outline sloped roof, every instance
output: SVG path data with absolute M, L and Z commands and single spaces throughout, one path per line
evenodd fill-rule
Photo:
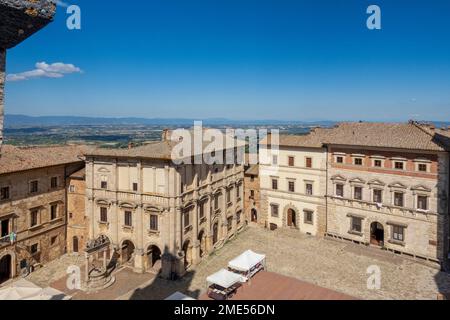
M 4 174 L 9 173 L 58 165 L 74 163 L 83 161 L 81 158 L 87 147 L 75 145 L 73 146 L 62 146 L 40 147 L 17 147 L 9 145 L 4 145 L 1 150 L 0 163 L 0 174 Z

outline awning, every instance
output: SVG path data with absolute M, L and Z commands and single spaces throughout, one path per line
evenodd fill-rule
M 229 262 L 228 267 L 234 270 L 245 272 L 249 271 L 256 266 L 261 263 L 263 263 L 266 258 L 266 256 L 261 254 L 258 254 L 250 250 L 248 250 L 236 258 Z
M 212 275 L 207 278 L 207 282 L 210 284 L 214 284 L 226 289 L 231 287 L 235 284 L 241 282 L 245 282 L 245 279 L 241 276 L 237 274 L 224 269 L 223 269 L 218 272 Z
M 195 300 L 195 299 L 188 296 L 180 292 L 176 292 L 174 293 L 165 299 L 166 300 L 178 301 L 185 300 Z
M 31 282 L 24 279 L 20 279 L 7 286 L 0 289 L 0 300 L 14 301 L 17 300 L 66 300 L 71 299 L 63 293 L 55 289 L 51 288 L 47 288 L 43 289 Z

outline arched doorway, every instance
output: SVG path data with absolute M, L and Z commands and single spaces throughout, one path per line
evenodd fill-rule
M 73 253 L 78 253 L 79 251 L 79 243 L 78 238 L 79 237 L 75 236 L 73 238 Z
M 377 222 L 373 222 L 371 225 L 371 237 L 370 241 L 372 245 L 380 246 L 384 246 L 384 229 L 383 225 Z
M 189 240 L 188 240 L 184 243 L 183 247 L 184 257 L 184 264 L 185 268 L 188 268 L 192 263 L 192 249 L 191 244 Z
M 123 242 L 121 249 L 121 255 L 122 263 L 126 263 L 131 261 L 129 260 L 132 260 L 135 248 L 135 247 L 132 241 L 127 240 Z
M 152 245 L 148 247 L 147 252 L 147 262 L 148 268 L 153 270 L 154 271 L 159 271 L 161 268 L 161 251 L 156 245 Z
M 200 244 L 200 257 L 203 257 L 205 255 L 206 251 L 206 235 L 204 231 L 203 230 L 199 233 L 198 238 L 198 240 Z
M 297 227 L 296 214 L 296 212 L 292 209 L 288 209 L 287 214 L 287 225 L 290 227 Z
M 253 208 L 251 211 L 251 222 L 257 223 L 258 221 L 258 217 L 257 210 Z
M 12 259 L 11 255 L 6 255 L 0 259 L 0 284 L 1 284 L 11 279 L 12 275 L 11 264 L 12 266 Z
M 218 223 L 216 222 L 213 226 L 213 245 L 215 245 L 218 241 Z

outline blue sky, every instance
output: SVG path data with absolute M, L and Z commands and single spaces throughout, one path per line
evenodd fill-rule
M 450 120 L 450 2 L 445 0 L 373 0 L 316 0 L 312 1 L 262 0 L 148 0 L 123 1 L 84 0 L 67 2 L 79 5 L 82 13 L 82 31 L 67 30 L 65 8 L 59 8 L 54 23 L 7 53 L 7 73 L 16 74 L 35 69 L 36 62 L 72 64 L 82 70 L 59 78 L 35 78 L 24 81 L 7 82 L 6 112 L 10 114 L 45 115 L 121 116 L 202 118 L 221 117 L 236 119 L 323 120 L 406 120 L 412 118 L 427 120 Z M 366 8 L 372 4 L 380 5 L 382 14 L 382 30 L 367 30 L 366 25 Z

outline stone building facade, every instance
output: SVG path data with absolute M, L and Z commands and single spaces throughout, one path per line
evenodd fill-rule
M 18 275 L 28 267 L 35 268 L 47 263 L 59 257 L 65 253 L 66 243 L 66 179 L 68 175 L 84 166 L 84 162 L 78 157 L 83 152 L 77 147 L 22 148 L 4 146 L 0 160 L 0 278 L 1 283 Z
M 261 211 L 270 227 L 293 227 L 310 234 L 323 235 L 381 248 L 420 259 L 438 263 L 444 266 L 447 264 L 449 248 L 449 169 L 450 131 L 414 122 L 400 124 L 376 123 L 344 123 L 329 129 L 318 128 L 304 136 L 280 136 L 279 153 L 269 165 L 261 165 L 260 174 L 261 196 Z M 307 209 L 316 212 L 314 223 L 309 226 L 301 225 L 305 218 L 298 214 Z M 312 194 L 303 187 L 307 184 L 314 190 Z
M 86 185 L 85 168 L 84 168 L 72 174 L 68 177 L 66 185 L 67 197 L 67 253 L 72 254 L 83 254 L 89 237 L 88 229 L 89 223 L 86 213 Z
M 244 177 L 244 210 L 247 221 L 253 223 L 259 224 L 264 226 L 266 222 L 262 217 L 260 211 L 260 190 L 259 169 L 259 165 L 250 165 L 252 166 L 247 166 Z
M 172 150 L 177 144 L 167 140 L 127 150 L 112 150 L 98 149 L 86 155 L 86 186 L 87 194 L 86 213 L 89 224 L 89 238 L 94 239 L 104 235 L 108 238 L 113 250 L 120 255 L 119 262 L 133 266 L 136 272 L 161 272 L 161 276 L 168 278 L 183 276 L 189 267 L 200 262 L 202 258 L 221 246 L 228 240 L 234 237 L 246 225 L 243 209 L 243 165 L 237 164 L 230 165 L 220 164 L 211 165 L 203 164 L 175 164 L 172 160 Z
M 271 156 L 271 164 L 260 164 L 261 207 L 262 215 L 271 229 L 286 227 L 296 229 L 303 233 L 313 235 L 323 234 L 325 230 L 325 219 L 326 167 L 326 152 L 317 136 L 313 133 L 306 136 L 296 136 L 280 135 L 279 140 L 279 150 Z M 262 142 L 262 152 L 266 152 L 270 145 L 267 140 Z

